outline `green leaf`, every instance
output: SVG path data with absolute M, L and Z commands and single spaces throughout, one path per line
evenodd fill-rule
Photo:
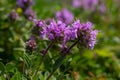
M 55 62 L 55 63 L 53 67 L 53 72 L 55 70 L 61 65 L 64 60 L 66 56 L 60 56 Z
M 0 76 L 0 80 L 5 80 L 4 76 Z
M 15 68 L 15 65 L 12 63 L 8 63 L 7 62 L 6 67 L 7 72 L 14 72 Z
M 0 64 L 0 75 L 4 74 L 5 72 L 5 67 L 3 63 L 1 61 Z
M 21 74 L 19 72 L 15 72 L 17 73 L 9 80 L 21 80 Z
M 24 54 L 24 59 L 26 63 L 26 66 L 29 68 L 31 64 L 30 63 L 30 59 L 28 55 L 26 54 Z

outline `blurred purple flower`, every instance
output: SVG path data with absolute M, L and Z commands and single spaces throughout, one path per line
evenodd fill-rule
M 90 10 L 94 10 L 96 7 L 94 6 L 98 5 L 99 0 L 73 0 L 73 1 L 72 5 L 73 3 L 73 7 L 77 8 L 81 7 L 87 10 L 90 9 Z
M 93 11 L 95 10 L 96 6 L 96 4 L 97 6 L 99 1 L 97 0 L 82 0 L 83 2 L 83 8 L 87 10 L 89 9 Z
M 60 10 L 62 11 L 56 12 L 56 18 L 61 21 L 67 24 L 69 24 L 73 21 L 74 17 L 74 16 L 68 9 L 64 8 L 65 9 Z
M 35 17 L 36 19 L 36 15 L 34 11 L 30 8 L 26 9 L 24 13 L 25 17 L 29 19 L 30 20 L 34 19 Z
M 11 11 L 13 12 L 10 12 L 8 16 L 11 21 L 16 21 L 19 17 L 19 16 L 15 11 Z
M 26 45 L 26 50 L 27 52 L 31 52 L 37 49 L 37 45 L 35 40 L 32 38 L 26 42 L 25 47 Z
M 28 8 L 34 4 L 33 0 L 17 0 L 17 3 L 18 7 L 19 7 L 25 10 L 27 8 Z
M 73 0 L 73 4 L 72 2 L 73 7 L 77 8 L 81 7 L 82 3 L 80 0 Z
M 104 13 L 106 10 L 105 4 L 103 3 L 101 3 L 99 7 L 101 13 Z

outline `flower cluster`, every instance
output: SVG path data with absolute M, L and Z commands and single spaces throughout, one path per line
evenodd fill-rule
M 73 21 L 74 17 L 73 15 L 68 9 L 64 8 L 60 11 L 56 12 L 56 17 L 57 19 L 62 21 L 63 22 L 67 24 L 69 24 Z
M 81 21 L 78 20 L 72 24 L 73 28 L 74 31 L 75 29 L 76 33 L 74 33 L 78 36 L 74 37 L 79 40 L 79 43 L 88 48 L 93 49 L 94 47 L 95 42 L 96 44 L 96 36 L 98 32 L 97 30 L 92 30 L 92 23 L 91 22 L 87 22 L 83 24 L 79 22 Z
M 32 7 L 34 3 L 33 0 L 17 0 L 17 4 L 19 8 L 21 8 L 24 12 L 25 17 L 30 20 L 34 19 L 36 17 L 35 13 L 32 9 L 31 7 Z
M 11 12 L 10 12 L 8 16 L 10 20 L 14 22 L 15 21 L 18 19 L 19 15 L 14 11 L 13 11 Z
M 100 2 L 100 0 L 73 0 L 73 4 L 72 2 L 73 7 L 77 8 L 81 7 L 85 9 L 86 10 L 90 10 L 94 11 L 96 8 L 97 5 L 99 9 L 102 13 L 105 12 L 105 6 L 103 2 Z M 99 5 L 99 3 L 100 3 L 100 4 Z
M 42 37 L 43 41 L 45 39 L 49 40 L 53 42 L 56 42 L 62 45 L 62 47 L 68 46 L 67 45 L 67 43 L 71 41 L 73 42 L 78 41 L 79 44 L 80 42 L 81 46 L 88 47 L 86 48 L 92 49 L 94 48 L 94 44 L 96 43 L 97 30 L 93 30 L 92 27 L 92 23 L 90 22 L 82 23 L 81 24 L 79 20 L 77 20 L 70 25 L 68 25 L 64 23 L 63 22 L 58 20 L 59 21 L 52 20 L 54 21 L 52 21 L 48 24 L 47 24 L 44 22 L 40 20 L 35 20 L 35 25 L 36 25 L 41 28 L 39 32 L 39 36 Z
M 28 10 L 27 8 L 25 12 L 24 13 L 25 17 L 29 19 L 30 20 L 34 19 L 36 16 L 34 11 L 30 8 Z
M 37 45 L 34 39 L 31 39 L 27 41 L 26 44 L 26 50 L 27 52 L 31 52 L 37 49 Z
M 17 3 L 18 7 L 23 8 L 21 9 L 25 10 L 30 7 L 34 4 L 33 0 L 17 0 Z

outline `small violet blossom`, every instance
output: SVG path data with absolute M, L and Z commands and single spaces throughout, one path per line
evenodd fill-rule
M 78 39 L 80 44 L 88 48 L 93 49 L 94 48 L 94 44 L 96 44 L 96 38 L 98 31 L 96 30 L 92 30 L 92 23 L 91 22 L 87 22 L 84 24 L 80 23 L 80 21 L 78 20 L 74 22 L 72 26 L 74 29 L 72 30 L 77 30 L 76 34 L 77 32 L 77 36 L 76 39 Z
M 104 3 L 101 3 L 99 7 L 100 12 L 103 13 L 106 11 L 106 8 Z
M 100 12 L 104 13 L 106 9 L 103 1 L 102 2 L 99 0 L 73 0 L 72 3 L 73 7 L 78 8 L 82 8 L 86 10 L 89 10 L 94 11 L 98 8 L 99 11 L 100 9 Z
M 30 20 L 34 19 L 35 17 L 36 19 L 36 15 L 34 11 L 30 8 L 28 9 L 26 9 L 24 13 L 25 17 Z
M 56 12 L 56 18 L 61 21 L 67 24 L 69 24 L 73 21 L 74 17 L 74 14 L 73 16 L 72 11 L 71 13 L 68 9 L 64 8 L 60 11 Z
M 34 4 L 33 0 L 17 0 L 17 3 L 18 7 L 22 8 L 24 10 L 30 7 Z
M 33 39 L 31 39 L 27 41 L 25 45 L 26 46 L 26 50 L 27 52 L 31 52 L 37 49 L 37 45 L 35 40 Z
M 14 22 L 15 21 L 19 18 L 19 16 L 15 11 L 11 11 L 13 12 L 10 12 L 8 16 L 10 20 Z
M 60 21 L 55 22 L 54 20 L 51 22 L 50 23 L 46 28 L 46 36 L 47 36 L 49 40 L 53 41 L 53 40 L 57 41 L 61 41 L 62 42 L 64 38 L 64 33 L 66 29 L 66 24 Z
M 77 8 L 82 7 L 85 9 L 89 9 L 94 10 L 96 5 L 98 5 L 98 2 L 100 1 L 96 0 L 73 0 L 73 7 Z

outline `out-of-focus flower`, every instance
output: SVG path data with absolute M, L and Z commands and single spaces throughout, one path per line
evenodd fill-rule
M 17 0 L 17 4 L 18 6 L 17 10 L 20 14 L 23 10 L 24 15 L 27 19 L 32 21 L 36 16 L 36 13 L 32 10 L 31 6 L 32 7 L 34 3 L 33 0 Z
M 34 3 L 33 0 L 17 0 L 17 3 L 18 7 L 22 8 L 24 10 L 27 8 L 31 7 Z
M 13 12 L 10 12 L 8 16 L 11 21 L 16 21 L 19 17 L 19 16 L 15 11 L 11 11 Z
M 25 17 L 30 20 L 34 19 L 36 16 L 35 12 L 30 8 L 28 9 L 26 9 L 24 13 Z
M 90 10 L 93 11 L 97 10 L 97 7 L 100 11 L 100 12 L 104 13 L 106 9 L 105 6 L 104 2 L 102 1 L 101 3 L 100 0 L 73 0 L 72 5 L 74 6 L 72 7 L 78 8 L 82 8 L 86 10 Z
M 72 2 L 73 7 L 78 8 L 82 6 L 82 2 L 79 0 L 73 0 L 73 4 Z
M 69 24 L 73 21 L 74 17 L 74 16 L 68 9 L 64 8 L 65 9 L 60 10 L 62 11 L 56 12 L 56 18 L 61 21 L 67 24 Z
M 26 50 L 27 52 L 31 52 L 37 49 L 37 45 L 35 40 L 33 39 L 31 39 L 27 41 L 26 44 Z
M 78 8 L 79 7 L 83 7 L 85 9 L 89 9 L 94 10 L 95 6 L 99 4 L 97 3 L 100 1 L 96 0 L 73 0 L 73 7 Z
M 89 9 L 93 11 L 95 10 L 96 6 L 97 5 L 98 5 L 99 0 L 82 0 L 83 4 L 83 8 L 87 10 Z
M 101 3 L 99 7 L 100 12 L 103 13 L 106 11 L 106 8 L 104 3 Z

